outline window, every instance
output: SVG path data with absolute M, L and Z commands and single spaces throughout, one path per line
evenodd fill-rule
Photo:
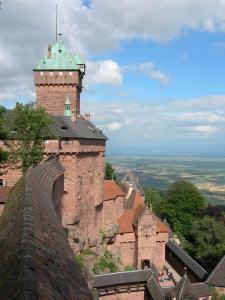
M 42 72 L 40 72 L 40 76 L 43 76 L 44 73 Z
M 53 76 L 54 75 L 53 72 L 50 72 L 50 76 Z
M 63 72 L 59 72 L 59 75 L 62 76 L 63 74 Z
M 70 104 L 65 104 L 65 110 L 70 110 L 71 108 L 70 109 Z
M 4 179 L 0 178 L 0 186 L 4 186 Z
M 73 72 L 69 72 L 69 76 L 72 76 L 73 74 Z

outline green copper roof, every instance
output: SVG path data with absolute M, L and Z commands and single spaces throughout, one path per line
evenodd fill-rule
M 66 116 L 71 116 L 72 112 L 71 114 L 71 105 L 70 100 L 68 95 L 67 95 L 65 103 L 65 107 L 64 114 Z
M 69 96 L 67 95 L 65 104 L 70 104 L 68 105 L 72 104 L 70 102 Z
M 85 72 L 85 66 L 84 62 L 80 57 L 79 55 L 70 53 L 63 43 L 61 39 L 58 39 L 56 43 L 52 46 L 51 51 L 51 56 L 49 59 L 47 55 L 42 58 L 40 62 L 35 66 L 34 70 L 80 70 L 83 75 Z

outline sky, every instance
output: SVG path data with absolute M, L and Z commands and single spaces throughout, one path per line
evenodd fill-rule
M 58 0 L 58 27 L 64 42 L 73 53 L 77 53 L 86 61 L 87 71 L 84 79 L 81 97 L 81 112 L 90 112 L 92 122 L 104 131 L 108 138 L 107 145 L 107 153 L 141 153 L 150 154 L 154 153 L 173 154 L 225 154 L 225 0 L 94 0 L 90 1 L 72 0 Z M 46 53 L 48 42 L 55 43 L 55 0 L 2 0 L 0 15 L 0 104 L 12 109 L 17 101 L 25 103 L 35 100 L 32 69 Z

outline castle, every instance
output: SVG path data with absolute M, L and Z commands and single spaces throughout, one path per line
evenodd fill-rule
M 156 275 L 164 270 L 166 264 L 173 265 L 177 272 L 183 277 L 179 291 L 186 285 L 188 290 L 192 289 L 190 281 L 196 284 L 204 280 L 208 273 L 194 261 L 181 249 L 170 240 L 171 231 L 166 222 L 162 222 L 144 203 L 144 194 L 135 177 L 130 173 L 119 183 L 112 180 L 104 180 L 105 158 L 105 149 L 107 138 L 99 129 L 90 122 L 90 113 L 80 114 L 80 95 L 82 91 L 82 81 L 85 74 L 85 64 L 79 56 L 70 53 L 64 44 L 60 37 L 53 46 L 49 43 L 47 53 L 34 68 L 34 82 L 36 89 L 36 105 L 44 107 L 54 121 L 50 126 L 54 137 L 44 140 L 44 161 L 54 156 L 63 168 L 64 180 L 64 187 L 61 200 L 55 203 L 55 209 L 68 238 L 71 249 L 76 254 L 87 248 L 92 249 L 99 257 L 105 250 L 118 254 L 123 267 L 131 267 L 138 270 L 145 269 L 151 270 L 143 273 L 144 279 L 140 281 L 143 289 L 143 283 L 154 284 L 158 279 Z M 22 175 L 18 169 L 11 165 L 5 165 L 1 170 L 0 187 L 0 214 L 3 208 L 8 193 Z M 96 287 L 102 289 L 102 299 L 117 299 L 107 295 L 108 289 L 105 279 L 98 278 L 95 282 Z M 53 185 L 54 194 L 59 195 L 58 187 L 62 190 L 62 185 L 58 185 L 56 180 Z M 48 172 L 41 175 L 43 181 L 48 181 Z M 206 293 L 207 299 L 211 299 L 211 295 L 208 289 Z M 133 299 L 143 299 L 143 290 L 141 290 L 141 296 Z M 120 285 L 120 279 L 122 275 L 118 275 L 116 279 Z M 116 294 L 116 280 L 112 292 Z M 0 141 L 0 147 L 5 147 L 4 141 Z M 178 297 L 174 294 L 173 299 L 184 299 Z M 140 273 L 133 273 L 138 278 Z M 124 294 L 126 299 L 132 298 Z M 157 290 L 162 289 L 157 284 Z M 184 271 L 187 265 L 188 270 Z
M 134 180 L 126 180 L 120 187 L 115 181 L 104 181 L 105 154 L 106 136 L 90 122 L 90 114 L 86 113 L 83 117 L 80 112 L 80 95 L 82 91 L 82 80 L 85 74 L 85 64 L 79 56 L 70 53 L 60 37 L 53 46 L 49 43 L 47 53 L 34 68 L 34 82 L 36 89 L 36 105 L 44 107 L 54 120 L 51 130 L 56 138 L 45 140 L 45 158 L 55 154 L 64 168 L 64 192 L 62 204 L 58 207 L 61 217 L 62 224 L 67 233 L 71 248 L 76 254 L 85 248 L 93 248 L 98 254 L 100 241 L 100 232 L 103 232 L 108 244 L 107 248 L 113 252 L 120 248 L 122 264 L 138 268 L 143 268 L 153 263 L 161 270 L 165 262 L 165 244 L 168 240 L 168 230 L 153 213 L 148 210 L 144 203 L 144 196 L 137 187 Z M 10 166 L 4 170 L 1 180 L 7 188 L 14 185 L 20 176 L 20 173 Z
M 82 90 L 82 80 L 85 74 L 85 64 L 79 55 L 73 55 L 68 50 L 60 37 L 53 46 L 49 43 L 47 53 L 34 68 L 34 82 L 36 89 L 36 104 L 43 107 L 53 117 L 54 121 L 50 127 L 56 138 L 45 140 L 45 158 L 55 154 L 64 168 L 65 172 L 63 201 L 59 210 L 63 226 L 67 232 L 71 248 L 76 254 L 85 248 L 94 248 L 98 253 L 100 246 L 100 231 L 109 241 L 107 248 L 111 250 L 120 249 L 123 264 L 143 269 L 145 265 L 149 266 L 152 262 L 161 269 L 165 262 L 165 244 L 168 239 L 168 229 L 144 206 L 144 197 L 138 189 L 134 180 L 126 180 L 122 187 L 112 180 L 104 181 L 105 154 L 106 136 L 90 122 L 90 114 L 80 115 L 80 94 Z M 20 176 L 19 172 L 9 166 L 5 170 L 1 179 L 5 186 L 9 187 L 14 185 Z

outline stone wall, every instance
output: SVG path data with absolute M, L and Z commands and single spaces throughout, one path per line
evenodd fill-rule
M 17 181 L 21 178 L 22 174 L 21 170 L 19 170 L 17 165 L 13 165 L 8 163 L 3 163 L 1 164 L 0 165 L 0 178 L 3 179 L 4 185 L 11 187 L 14 186 Z M 5 149 L 3 150 L 8 150 L 8 149 L 5 143 L 1 139 L 0 144 L 0 148 Z
M 123 207 L 124 197 L 119 196 L 114 199 L 109 199 L 111 200 L 104 201 L 103 206 L 103 221 L 104 227 L 107 227 L 113 225 L 111 224 L 117 225 L 117 220 L 119 216 L 123 213 Z
M 82 88 L 81 81 L 81 75 L 79 71 L 56 71 L 52 72 L 48 71 L 34 71 L 34 80 L 36 88 L 36 100 L 37 106 L 41 106 L 45 108 L 48 113 L 54 115 L 64 115 L 64 106 L 66 99 L 67 95 L 69 96 L 71 105 L 71 111 L 75 111 L 76 116 L 80 114 L 80 93 Z
M 72 139 L 68 141 L 50 140 L 45 141 L 45 159 L 52 155 L 57 155 L 65 170 L 64 194 L 62 203 L 58 207 L 58 215 L 61 217 L 63 226 L 67 228 L 68 232 L 68 238 L 71 246 L 74 252 L 80 251 L 84 247 L 92 247 L 96 245 L 99 235 L 99 231 L 102 226 L 103 189 L 104 172 L 105 158 L 104 160 L 105 141 L 95 140 L 74 140 Z M 21 171 L 8 164 L 1 169 L 2 177 L 8 186 L 12 186 L 17 182 L 22 175 Z
M 87 285 L 75 260 L 56 212 L 57 207 L 63 192 L 63 168 L 55 158 L 47 161 L 33 169 L 29 169 L 27 174 L 20 179 L 20 180 L 10 192 L 4 211 L 0 218 L 0 283 L 0 299 L 4 300 L 13 299 L 38 299 L 59 300 L 63 299 L 68 300 L 74 299 L 81 300 L 88 300 L 92 298 Z
M 74 252 L 80 251 L 84 247 L 94 247 L 97 243 L 99 236 L 99 231 L 102 226 L 103 191 L 104 169 L 104 144 L 100 141 L 83 141 L 71 140 L 68 144 L 61 141 L 59 155 L 59 159 L 65 170 L 65 180 L 64 195 L 62 205 L 62 218 L 63 226 L 68 229 L 68 238 L 71 246 Z M 51 142 L 46 146 L 51 147 Z
M 134 231 L 133 233 L 129 233 L 117 234 L 115 242 L 115 247 L 117 247 L 120 251 L 121 257 L 121 261 L 122 261 L 124 266 L 134 266 L 135 262 L 134 260 L 135 248 L 135 236 Z
M 150 212 L 146 209 L 143 215 L 140 217 L 138 221 L 137 236 L 136 246 L 138 250 L 137 252 L 138 254 L 137 268 L 139 269 L 143 268 L 143 265 L 144 261 L 148 261 L 149 263 L 153 262 L 154 263 L 153 259 L 155 254 L 156 248 L 156 223 L 153 217 Z
M 156 244 L 155 251 L 153 257 L 153 262 L 158 269 L 158 270 L 162 270 L 164 265 L 165 265 L 165 247 L 166 243 L 168 240 L 168 233 L 157 233 L 156 238 Z
M 144 300 L 144 291 L 136 291 L 134 292 L 121 293 L 117 294 L 111 295 L 100 296 L 99 299 L 102 300 Z

